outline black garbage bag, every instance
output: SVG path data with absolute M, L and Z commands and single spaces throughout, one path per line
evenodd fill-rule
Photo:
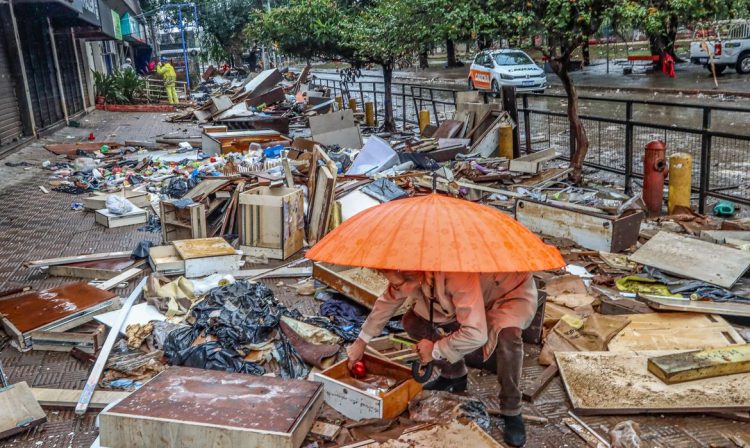
M 235 369 L 252 370 L 243 359 L 246 354 L 245 345 L 273 342 L 272 355 L 279 367 L 281 378 L 304 378 L 309 372 L 309 368 L 279 328 L 280 316 L 287 315 L 298 319 L 302 317 L 299 312 L 292 312 L 276 300 L 271 290 L 264 284 L 239 281 L 232 284 L 216 288 L 210 291 L 205 298 L 192 309 L 191 313 L 195 320 L 192 326 L 174 330 L 168 336 L 163 350 L 171 364 L 201 366 L 201 363 L 212 363 L 224 369 Z M 215 350 L 206 352 L 196 350 L 191 346 L 199 335 L 211 336 L 217 340 L 208 347 Z M 258 368 L 262 368 L 256 364 L 249 363 Z M 195 347 L 207 346 L 206 343 Z
M 167 186 L 163 187 L 161 193 L 169 196 L 173 198 L 181 198 L 191 189 L 198 184 L 198 180 L 193 178 L 173 177 L 168 182 Z
M 257 375 L 262 375 L 266 373 L 263 367 L 255 363 L 243 360 L 241 356 L 233 350 L 224 348 L 219 344 L 215 342 L 208 342 L 203 344 L 192 346 L 173 354 L 173 357 L 169 359 L 173 364 L 191 367 L 230 372 L 243 373 Z

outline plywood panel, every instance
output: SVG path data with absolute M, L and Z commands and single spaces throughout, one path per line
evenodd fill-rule
M 699 379 L 739 373 L 750 372 L 750 344 L 741 344 L 731 346 L 706 350 L 693 351 L 649 358 L 648 363 L 649 371 L 666 383 L 670 384 Z
M 747 270 L 750 265 L 750 255 L 740 250 L 695 239 L 664 231 L 660 231 L 633 254 L 630 259 L 641 264 L 657 268 L 667 273 L 700 280 L 730 289 L 734 284 Z
M 650 313 L 624 315 L 632 321 L 608 343 L 609 351 L 700 349 L 726 346 L 744 342 L 741 337 L 734 328 L 719 316 L 694 313 Z
M 664 383 L 647 370 L 648 357 L 668 354 L 673 352 L 637 352 L 557 352 L 556 357 L 562 378 L 574 409 L 581 414 L 629 414 L 636 413 L 738 411 L 750 409 L 750 374 L 741 374 L 670 385 Z
M 0 302 L 0 312 L 19 332 L 24 333 L 72 315 L 93 306 L 115 297 L 113 293 L 91 286 L 84 282 L 63 285 L 59 287 L 26 294 L 9 299 Z

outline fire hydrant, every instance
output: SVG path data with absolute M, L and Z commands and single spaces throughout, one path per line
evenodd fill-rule
M 669 171 L 666 156 L 666 143 L 660 140 L 653 140 L 647 144 L 645 148 L 644 167 L 643 200 L 649 215 L 650 216 L 660 216 L 664 194 L 664 183 Z

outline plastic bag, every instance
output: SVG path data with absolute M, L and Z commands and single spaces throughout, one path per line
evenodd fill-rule
M 631 420 L 628 420 L 617 423 L 613 429 L 609 431 L 610 440 L 612 448 L 641 448 L 641 440 L 639 436 L 640 430 L 639 425 Z
M 72 163 L 73 168 L 76 172 L 91 173 L 98 165 L 97 161 L 92 158 L 88 157 L 77 157 Z
M 134 249 L 131 254 L 131 258 L 140 259 L 144 259 L 149 257 L 149 249 L 155 244 L 151 241 L 145 240 L 141 240 Z
M 118 215 L 123 215 L 129 213 L 134 210 L 134 206 L 131 202 L 125 198 L 118 195 L 111 195 L 107 197 L 105 204 L 107 209 L 111 213 Z
M 490 417 L 486 409 L 485 404 L 480 401 L 457 395 L 443 391 L 435 391 L 423 390 L 408 403 L 409 418 L 415 422 L 446 423 L 461 417 L 471 419 L 478 425 L 484 429 L 490 429 Z
M 211 290 L 220 286 L 224 286 L 235 282 L 235 278 L 229 274 L 215 274 L 199 279 L 191 279 L 193 286 L 193 293 L 198 296 L 204 295 Z

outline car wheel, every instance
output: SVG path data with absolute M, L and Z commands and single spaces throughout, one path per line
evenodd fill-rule
M 493 80 L 491 84 L 491 88 L 493 96 L 496 98 L 500 98 L 501 96 L 501 90 L 499 85 L 497 81 Z
M 717 75 L 719 75 L 724 72 L 728 65 L 724 64 L 715 64 L 715 70 Z M 706 65 L 707 70 L 710 72 L 712 71 L 711 66 L 709 63 L 708 65 Z
M 746 74 L 750 73 L 750 53 L 743 53 L 739 57 L 735 67 L 738 74 Z
M 468 89 L 471 91 L 477 90 L 476 89 L 474 85 L 473 81 L 470 77 L 468 80 Z

